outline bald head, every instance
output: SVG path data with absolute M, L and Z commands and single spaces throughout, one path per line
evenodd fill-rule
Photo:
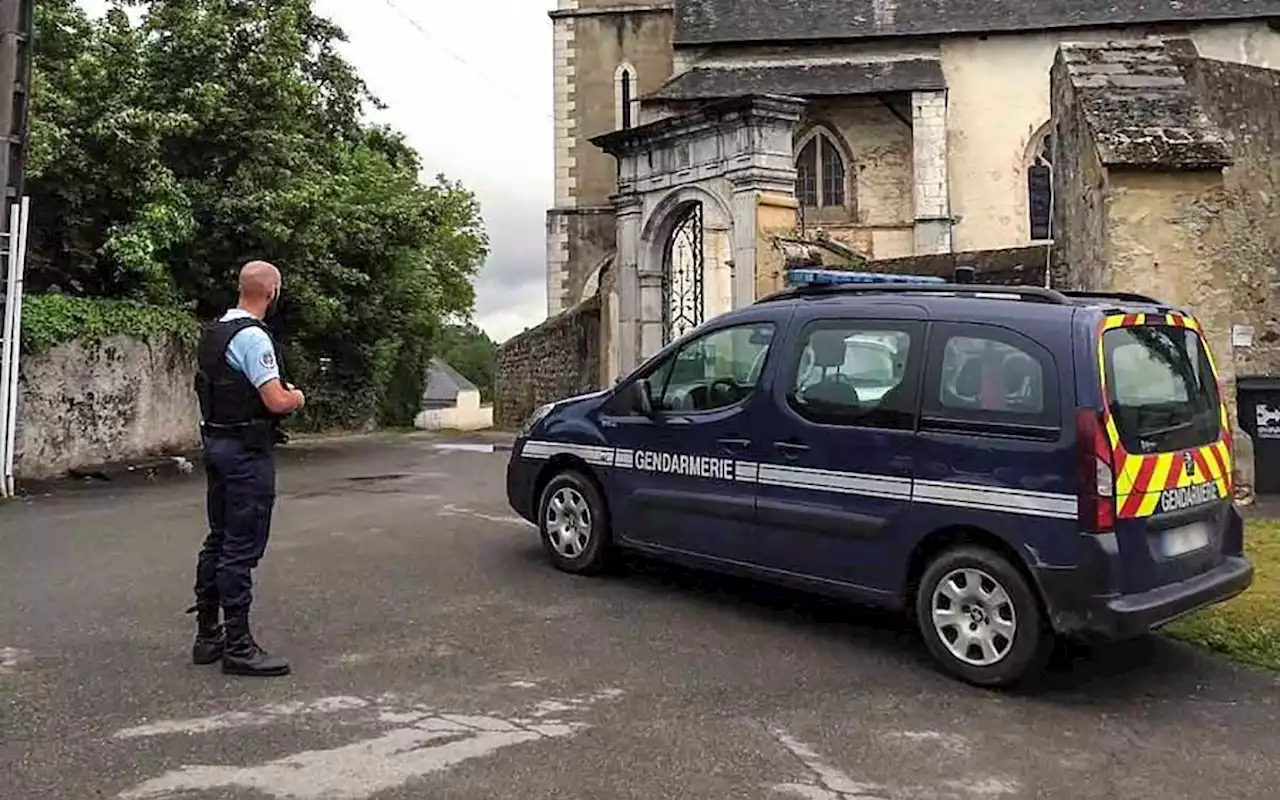
M 263 261 L 252 261 L 245 264 L 241 269 L 239 277 L 239 293 L 242 304 L 265 305 L 274 298 L 281 282 L 281 276 L 279 270 L 269 262 Z

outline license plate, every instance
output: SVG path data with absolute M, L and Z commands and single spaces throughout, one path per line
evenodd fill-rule
M 1161 535 L 1160 542 L 1162 554 L 1166 557 L 1172 558 L 1207 547 L 1209 543 L 1208 527 L 1203 522 L 1164 531 Z

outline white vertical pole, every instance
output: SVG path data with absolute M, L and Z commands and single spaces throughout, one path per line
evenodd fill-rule
M 9 394 L 10 390 L 10 377 L 13 355 L 13 321 L 16 303 L 17 253 L 17 242 L 21 211 L 19 205 L 15 204 L 10 210 L 10 217 L 7 236 L 8 245 L 4 260 L 6 269 L 5 300 L 2 335 L 3 344 L 0 353 L 0 467 L 8 463 L 9 455 L 7 433 L 10 414 Z M 0 496 L 9 497 L 7 481 L 0 480 Z
M 4 458 L 4 487 L 7 497 L 15 495 L 14 464 L 18 399 L 18 382 L 20 371 L 20 341 L 23 291 L 30 198 L 24 196 L 21 200 L 20 226 L 16 240 L 10 247 L 18 254 L 15 261 L 16 277 L 14 284 L 15 296 L 11 338 L 12 342 L 10 359 L 7 426 L 5 433 Z

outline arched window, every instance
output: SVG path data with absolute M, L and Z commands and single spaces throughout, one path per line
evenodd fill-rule
M 1052 187 L 1052 158 L 1053 142 L 1052 133 L 1047 126 L 1029 164 L 1027 172 L 1029 221 L 1030 221 L 1030 237 L 1034 242 L 1052 239 L 1053 194 Z
M 818 208 L 842 206 L 846 205 L 846 166 L 844 156 L 832 137 L 824 131 L 817 131 L 802 142 L 796 161 L 797 177 L 796 194 L 799 202 L 803 207 Z
M 628 63 L 623 63 L 617 69 L 615 75 L 615 104 L 616 128 L 620 130 L 632 128 L 638 124 L 639 101 L 637 89 L 637 71 Z

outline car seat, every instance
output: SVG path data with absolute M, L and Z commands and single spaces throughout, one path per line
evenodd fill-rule
M 857 407 L 859 403 L 859 396 L 849 377 L 840 372 L 846 360 L 846 332 L 838 330 L 816 332 L 810 339 L 810 346 L 813 353 L 814 368 L 821 371 L 821 379 L 803 391 L 803 400 L 807 402 L 838 407 Z

